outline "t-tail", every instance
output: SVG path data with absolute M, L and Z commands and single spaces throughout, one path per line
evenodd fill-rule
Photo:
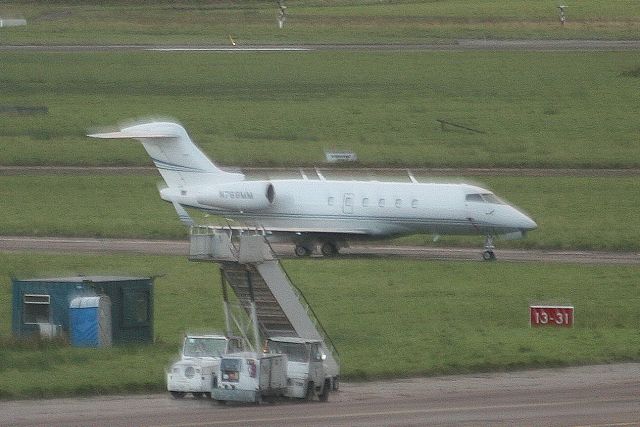
M 124 128 L 117 132 L 90 134 L 89 137 L 112 139 L 135 139 L 141 142 L 170 189 L 177 190 L 189 187 L 244 181 L 244 174 L 227 172 L 220 169 L 194 144 L 183 127 L 177 123 L 169 122 L 148 122 Z
M 181 125 L 171 122 L 149 122 L 123 128 L 116 132 L 92 134 L 87 136 L 96 138 L 115 139 L 135 139 L 141 142 L 169 188 L 160 190 L 161 198 L 172 203 L 182 223 L 187 226 L 192 226 L 194 222 L 182 205 L 178 195 L 187 193 L 187 188 L 195 188 L 203 186 L 212 186 L 244 181 L 244 174 L 227 172 L 220 169 L 195 145 Z

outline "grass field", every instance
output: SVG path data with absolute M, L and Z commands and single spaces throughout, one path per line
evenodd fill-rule
M 472 372 L 546 366 L 559 366 L 640 359 L 640 316 L 637 309 L 640 299 L 636 287 L 638 267 L 550 265 L 453 262 L 428 262 L 405 260 L 289 260 L 284 264 L 296 284 L 302 289 L 340 351 L 344 378 L 363 379 Z M 155 323 L 156 345 L 106 349 L 76 349 L 38 343 L 15 345 L 8 337 L 10 330 L 10 310 L 0 310 L 0 397 L 5 398 L 160 390 L 164 387 L 163 370 L 177 353 L 181 334 L 186 330 L 223 329 L 217 269 L 213 264 L 190 263 L 183 257 L 114 256 L 18 254 L 0 254 L 0 306 L 10 307 L 10 275 L 22 278 L 76 274 L 92 274 L 163 275 L 155 280 Z M 532 330 L 528 324 L 528 304 L 541 303 L 573 303 L 576 308 L 575 328 L 564 330 Z M 393 362 L 387 357 L 390 349 L 394 349 Z
M 1 105 L 46 106 L 49 114 L 23 115 L 0 113 L 0 165 L 46 164 L 91 165 L 150 164 L 143 150 L 133 141 L 94 141 L 84 136 L 88 131 L 140 117 L 171 117 L 181 122 L 210 156 L 225 165 L 316 165 L 324 161 L 324 149 L 345 149 L 355 151 L 362 165 L 415 166 L 640 167 L 640 145 L 638 141 L 638 58 L 635 52 L 599 53 L 390 52 L 240 53 L 58 53 L 0 52 Z M 448 128 L 443 130 L 436 119 L 444 119 L 486 132 L 482 134 Z
M 640 6 L 634 0 L 563 2 L 568 5 L 566 25 L 560 26 L 557 3 L 512 0 L 508 2 L 476 0 L 418 1 L 287 1 L 287 25 L 280 31 L 276 23 L 277 5 L 273 2 L 250 1 L 236 2 L 208 2 L 202 1 L 160 2 L 142 1 L 130 2 L 116 1 L 87 3 L 67 0 L 46 2 L 22 1 L 3 2 L 0 6 L 0 16 L 26 18 L 28 26 L 2 29 L 2 44 L 102 44 L 111 43 L 132 44 L 211 43 L 228 44 L 230 34 L 241 44 L 254 43 L 409 43 L 449 42 L 457 38 L 606 38 L 637 39 L 640 26 Z
M 160 199 L 156 187 L 161 177 L 127 175 L 123 176 L 34 176 L 0 177 L 0 209 L 3 213 L 3 220 L 0 224 L 0 235 L 75 236 L 145 238 L 186 238 L 186 230 L 179 222 L 172 206 Z M 498 247 L 562 248 L 609 250 L 640 250 L 640 224 L 633 218 L 640 201 L 637 178 L 511 177 L 469 178 L 470 183 L 477 181 L 524 210 L 536 220 L 540 228 L 532 232 L 522 241 L 497 241 Z M 436 244 L 444 246 L 455 244 L 482 246 L 482 237 L 453 238 L 445 236 Z M 434 245 L 430 235 L 422 236 L 418 235 L 401 239 L 403 243 Z M 194 211 L 194 217 L 205 223 L 211 223 L 215 218 L 205 218 Z

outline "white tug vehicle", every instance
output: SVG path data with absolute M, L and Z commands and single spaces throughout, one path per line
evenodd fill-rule
M 223 355 L 219 370 L 217 386 L 212 389 L 212 397 L 220 403 L 229 402 L 262 403 L 265 399 L 286 398 L 327 401 L 331 390 L 338 390 L 338 375 L 325 365 L 326 356 L 321 351 L 321 341 L 294 337 L 272 337 L 267 340 L 264 354 L 246 352 Z
M 219 334 L 186 334 L 179 360 L 174 363 L 166 373 L 167 389 L 174 398 L 183 398 L 187 393 L 191 393 L 195 398 L 210 397 L 212 388 L 217 386 L 217 374 L 222 356 L 228 353 L 236 353 L 244 350 L 241 339 L 236 337 L 229 337 Z

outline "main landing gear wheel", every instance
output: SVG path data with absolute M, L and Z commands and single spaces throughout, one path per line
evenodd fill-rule
M 334 256 L 338 254 L 338 249 L 336 245 L 334 243 L 330 242 L 324 242 L 321 247 L 321 251 L 322 255 L 327 256 Z
M 307 247 L 300 245 L 296 245 L 294 251 L 296 256 L 301 257 L 305 256 L 309 256 L 311 253 L 311 252 Z

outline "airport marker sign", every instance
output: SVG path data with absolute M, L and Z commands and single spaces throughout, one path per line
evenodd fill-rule
M 530 323 L 531 327 L 553 326 L 558 327 L 572 327 L 574 322 L 574 306 L 560 306 L 538 305 L 529 305 Z

